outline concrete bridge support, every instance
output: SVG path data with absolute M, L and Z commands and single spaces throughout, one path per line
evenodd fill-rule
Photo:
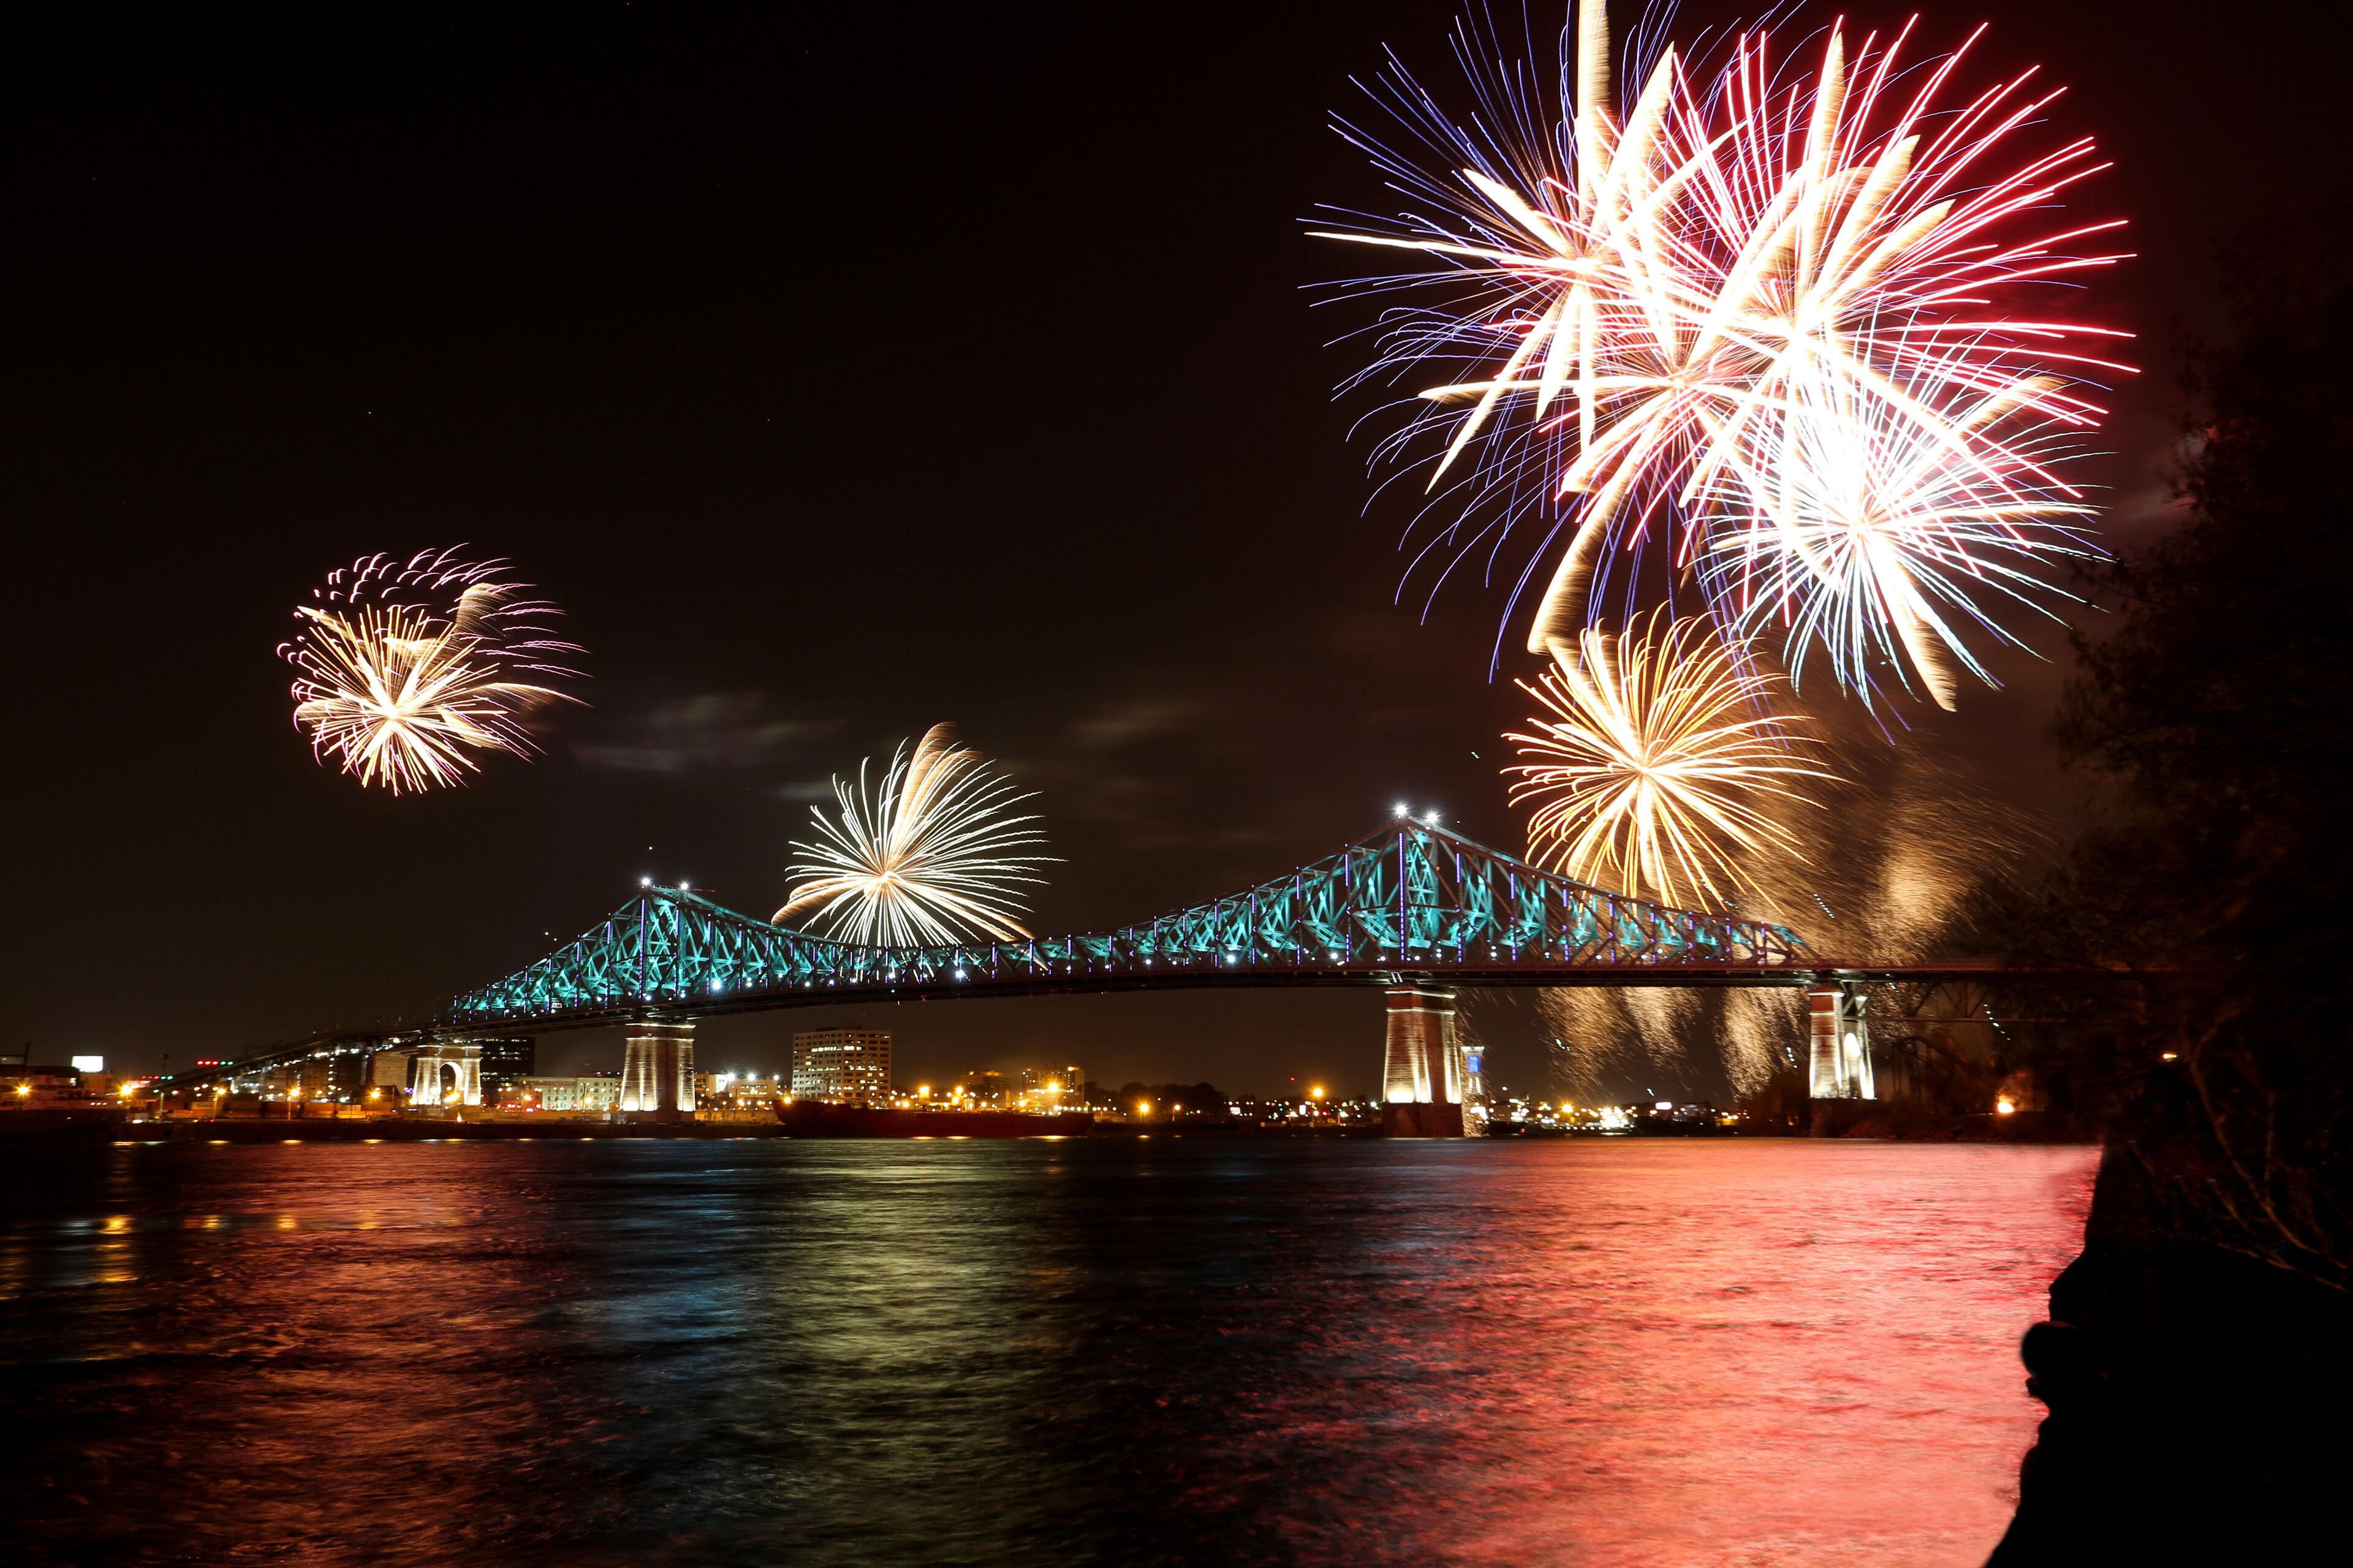
M 448 1106 L 478 1107 L 482 1103 L 480 1068 L 481 1047 L 473 1041 L 424 1044 L 409 1058 L 410 1107 L 417 1109 Z
M 642 1020 L 628 1025 L 618 1110 L 691 1119 L 695 1110 L 692 1023 Z
M 1867 987 L 1857 981 L 1831 981 L 1809 989 L 1810 1024 L 1810 1098 L 1816 1100 L 1875 1100 L 1866 1014 Z
M 1454 992 L 1435 985 L 1396 985 L 1388 991 L 1383 1131 L 1393 1136 L 1462 1136 L 1465 1131 L 1461 1102 L 1464 1089 L 1462 1056 L 1457 1026 Z

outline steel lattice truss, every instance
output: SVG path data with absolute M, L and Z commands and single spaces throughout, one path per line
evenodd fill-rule
M 1348 984 L 1417 974 L 1504 983 L 1599 977 L 1754 977 L 1808 962 L 1803 943 L 1787 928 L 1668 909 L 1554 875 L 1436 826 L 1400 820 L 1325 859 L 1243 892 L 1123 930 L 1007 943 L 892 949 L 849 945 L 805 935 L 730 910 L 690 891 L 649 887 L 599 924 L 530 967 L 457 998 L 444 1027 L 608 1022 L 656 1012 L 679 1016 L 853 1001 L 1212 984 Z

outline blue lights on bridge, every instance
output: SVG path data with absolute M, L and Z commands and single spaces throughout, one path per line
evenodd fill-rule
M 557 952 L 504 979 L 456 998 L 448 1025 L 614 1022 L 664 1006 L 689 1013 L 842 1001 L 844 992 L 890 997 L 1170 984 L 1365 979 L 1403 972 L 1533 979 L 1588 971 L 1767 969 L 1806 963 L 1804 946 L 1788 928 L 1663 908 L 1541 870 L 1434 825 L 1403 818 L 1327 858 L 1238 894 L 1121 930 L 1001 943 L 896 949 L 861 947 L 809 936 L 725 908 L 688 889 L 643 884 L 638 896 Z

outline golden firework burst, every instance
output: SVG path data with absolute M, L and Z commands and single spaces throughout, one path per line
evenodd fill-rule
M 1834 779 L 1815 759 L 1815 748 L 1798 725 L 1770 710 L 1775 679 L 1747 663 L 1705 616 L 1672 619 L 1655 610 L 1620 637 L 1588 628 L 1573 645 L 1556 639 L 1549 646 L 1554 664 L 1534 683 L 1517 682 L 1547 710 L 1531 720 L 1532 731 L 1505 734 L 1524 761 L 1506 767 L 1513 805 L 1535 805 L 1527 829 L 1532 860 L 1583 881 L 1681 907 L 1723 908 L 1741 894 L 1764 901 L 1746 863 L 1767 852 L 1803 861 L 1799 839 L 1777 816 L 1788 807 L 1812 805 L 1801 781 Z
M 557 613 L 550 603 L 520 597 L 526 585 L 501 580 L 504 562 L 466 563 L 452 550 L 420 552 L 404 563 L 384 555 L 367 556 L 331 574 L 311 603 L 295 609 L 301 630 L 278 650 L 295 668 L 293 717 L 322 760 L 331 757 L 363 784 L 399 793 L 462 784 L 481 752 L 534 753 L 524 719 L 533 709 L 554 700 L 578 700 L 554 683 L 577 673 L 550 660 L 578 648 L 544 637 L 544 622 Z

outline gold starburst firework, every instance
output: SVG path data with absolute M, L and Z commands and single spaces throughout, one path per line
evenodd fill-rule
M 1534 731 L 1506 733 L 1524 761 L 1505 768 L 1513 805 L 1535 804 L 1527 827 L 1532 860 L 1588 883 L 1681 907 L 1725 907 L 1740 895 L 1770 905 L 1748 867 L 1770 854 L 1803 862 L 1799 839 L 1776 816 L 1784 806 L 1813 805 L 1800 781 L 1835 778 L 1814 762 L 1810 738 L 1769 710 L 1774 679 L 1746 664 L 1704 616 L 1670 620 L 1656 610 L 1620 637 L 1588 628 L 1574 646 L 1556 638 L 1549 646 L 1554 663 L 1535 684 L 1517 682 L 1548 711 L 1531 720 Z
M 331 756 L 363 784 L 396 793 L 461 784 L 485 751 L 526 756 L 538 751 L 523 723 L 531 710 L 552 700 L 578 700 L 549 681 L 576 673 L 547 660 L 577 647 L 536 635 L 555 608 L 548 603 L 517 597 L 524 585 L 496 581 L 504 562 L 464 563 L 453 550 L 420 552 L 405 563 L 377 554 L 332 574 L 313 604 L 296 607 L 301 631 L 279 651 L 296 668 L 294 719 L 322 760 Z

